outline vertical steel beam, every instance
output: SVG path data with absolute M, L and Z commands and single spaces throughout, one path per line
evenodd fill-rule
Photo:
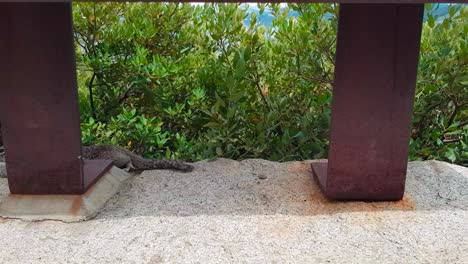
M 71 10 L 71 3 L 0 3 L 0 120 L 2 127 L 6 152 L 6 161 L 10 192 L 14 194 L 81 194 L 87 189 L 86 182 L 90 183 L 96 181 L 92 179 L 85 180 L 83 163 L 80 159 L 81 147 L 79 116 Z
M 424 4 L 340 4 L 335 76 L 333 93 L 330 147 L 328 163 L 320 162 L 312 164 L 313 172 L 325 195 L 331 199 L 348 200 L 400 200 L 404 192 L 413 100 L 415 87 Z

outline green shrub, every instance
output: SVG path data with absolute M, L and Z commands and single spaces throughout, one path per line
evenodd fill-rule
M 428 19 L 423 28 L 417 88 L 414 110 L 413 132 L 410 147 L 410 159 L 438 159 L 468 165 L 468 72 L 467 68 L 468 62 L 468 6 L 450 6 L 449 15 L 443 18 L 438 18 L 429 13 Z M 427 9 L 432 10 L 434 6 L 429 5 Z
M 260 13 L 249 13 L 245 6 L 238 4 L 206 4 L 202 6 L 168 3 L 74 3 L 74 16 L 83 141 L 87 144 L 102 143 L 121 145 L 146 156 L 197 160 L 221 156 L 235 159 L 260 158 L 285 161 L 327 157 L 335 50 L 338 5 L 332 4 L 289 4 L 285 9 L 278 4 L 258 5 Z M 466 163 L 467 115 L 466 41 L 467 31 L 466 7 L 451 7 L 450 16 L 441 21 L 431 16 L 424 26 L 414 120 L 414 128 L 410 149 L 410 159 L 436 158 L 462 164 Z M 258 20 L 266 9 L 270 11 L 273 19 L 271 27 L 265 27 Z

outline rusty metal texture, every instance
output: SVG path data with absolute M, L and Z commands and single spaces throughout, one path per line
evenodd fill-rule
M 0 4 L 0 56 L 1 60 L 0 69 L 1 90 L 0 95 L 0 120 L 2 127 L 6 152 L 6 159 L 10 190 L 11 194 L 79 194 L 84 192 L 85 186 L 82 164 L 79 158 L 81 151 L 81 142 L 79 120 L 79 113 L 72 29 L 71 7 L 70 3 L 36 4 L 23 3 L 19 4 Z
M 360 200 L 399 200 L 403 196 L 405 184 L 412 109 L 416 79 L 420 39 L 424 6 L 422 4 L 412 5 L 342 4 L 340 8 L 335 76 L 333 92 L 331 131 L 328 166 L 326 170 L 323 162 L 312 164 L 315 176 L 326 196 L 331 199 Z
M 111 160 L 84 160 L 83 168 L 84 182 L 84 188 L 82 192 L 83 193 L 84 193 L 92 186 L 103 176 L 105 172 L 111 168 L 113 164 Z

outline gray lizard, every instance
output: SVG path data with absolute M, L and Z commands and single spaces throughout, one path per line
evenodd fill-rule
M 170 169 L 185 172 L 189 172 L 193 170 L 193 166 L 184 162 L 176 160 L 169 160 L 147 159 L 135 154 L 128 150 L 121 147 L 109 145 L 93 145 L 89 146 L 83 146 L 82 151 L 82 158 L 91 160 L 96 159 L 108 159 L 113 161 L 113 166 L 130 171 L 140 172 L 144 170 L 163 169 Z M 5 168 L 3 147 L 0 147 L 0 178 L 5 178 L 7 177 Z
M 85 159 L 109 159 L 113 161 L 114 166 L 133 171 L 138 171 L 158 169 L 168 169 L 189 172 L 193 170 L 193 166 L 187 163 L 176 160 L 169 160 L 147 159 L 128 150 L 121 147 L 109 145 L 93 145 L 89 146 L 83 146 L 82 151 L 82 157 Z

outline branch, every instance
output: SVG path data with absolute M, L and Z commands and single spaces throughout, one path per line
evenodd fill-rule
M 459 110 L 459 105 L 456 104 L 454 100 L 453 103 L 454 101 L 454 110 L 450 116 L 447 124 L 447 127 L 450 127 L 454 121 L 455 118 Z
M 128 84 L 127 87 L 126 91 L 124 93 L 120 98 L 118 101 L 118 103 L 119 105 L 123 103 L 126 99 L 130 97 L 131 88 L 132 88 L 134 84 L 132 83 L 133 84 Z
M 266 106 L 270 111 L 272 110 L 271 107 L 268 102 L 267 99 L 264 94 L 261 88 L 259 83 L 258 76 L 257 77 L 255 81 L 255 85 L 257 89 L 260 94 L 263 101 Z
M 301 75 L 299 76 L 305 79 L 310 81 L 317 82 L 324 84 L 327 84 L 333 86 L 333 81 L 331 81 L 325 78 L 319 79 L 319 78 L 304 76 L 306 75 Z
M 89 95 L 90 101 L 91 113 L 92 117 L 96 120 L 96 114 L 94 102 L 93 95 L 93 85 L 96 75 L 96 74 L 94 71 L 93 74 L 91 78 L 89 83 L 88 84 Z
M 452 143 L 459 142 L 462 140 L 459 138 L 457 139 L 447 139 L 443 140 L 443 143 Z

